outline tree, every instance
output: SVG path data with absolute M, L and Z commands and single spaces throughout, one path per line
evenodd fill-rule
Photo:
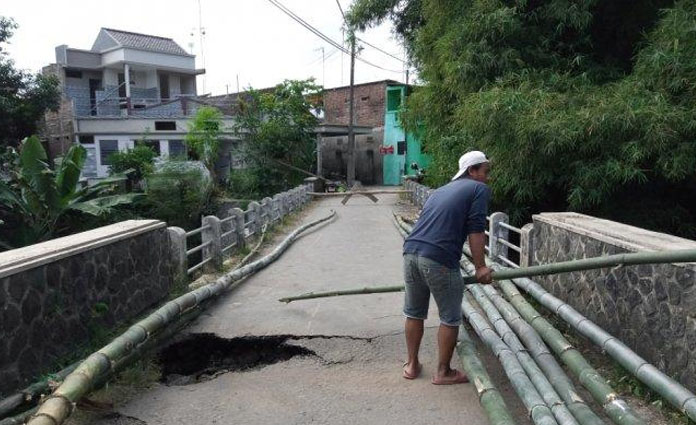
M 185 139 L 188 146 L 195 153 L 198 158 L 208 169 L 215 182 L 215 164 L 217 159 L 219 144 L 219 139 L 222 129 L 222 113 L 216 108 L 207 106 L 203 106 L 198 109 L 195 116 L 189 126 L 189 130 Z
M 57 110 L 60 99 L 59 84 L 57 78 L 30 74 L 24 71 L 16 69 L 13 61 L 9 58 L 3 44 L 7 43 L 17 26 L 12 19 L 0 16 L 0 148 L 8 146 L 16 146 L 17 142 L 37 132 L 37 126 L 47 110 Z
M 267 196 L 297 184 L 306 176 L 291 168 L 294 167 L 309 171 L 315 168 L 316 139 L 314 131 L 319 119 L 311 112 L 319 108 L 320 88 L 311 80 L 287 80 L 277 86 L 271 92 L 261 92 L 251 89 L 247 93 L 246 99 L 242 100 L 235 130 L 244 143 L 242 149 L 247 167 L 243 170 L 233 170 L 231 174 L 231 190 L 240 195 Z M 234 185 L 244 182 L 244 187 Z
M 542 2 L 490 0 L 459 1 L 455 0 L 357 0 L 349 12 L 349 19 L 362 29 L 385 19 L 392 19 L 423 84 L 410 97 L 403 114 L 406 127 L 421 130 L 425 148 L 433 157 L 428 183 L 435 185 L 444 184 L 455 172 L 457 156 L 469 149 L 480 149 L 493 158 L 494 170 L 492 185 L 497 208 L 505 208 L 518 223 L 528 220 L 531 213 L 552 210 L 575 210 L 686 236 L 696 236 L 696 199 L 690 195 L 696 187 L 696 66 L 691 58 L 696 54 L 696 2 L 692 0 L 584 1 L 551 0 Z M 416 17 L 403 11 L 418 11 Z
M 22 141 L 19 154 L 16 161 L 17 169 L 12 171 L 10 181 L 0 180 L 0 238 L 0 245 L 5 248 L 19 247 L 46 240 L 69 230 L 68 221 L 70 214 L 85 214 L 98 217 L 111 213 L 114 207 L 130 203 L 139 196 L 135 194 L 114 194 L 115 183 L 123 181 L 123 177 L 105 179 L 93 186 L 81 187 L 79 179 L 86 156 L 86 150 L 80 145 L 72 145 L 54 171 L 49 167 L 47 155 L 38 137 L 32 136 Z

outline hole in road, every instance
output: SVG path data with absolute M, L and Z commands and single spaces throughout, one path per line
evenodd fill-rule
M 204 381 L 223 373 L 261 367 L 287 360 L 295 356 L 302 356 L 315 355 L 313 351 L 299 346 L 287 344 L 288 336 L 244 337 L 229 339 L 221 338 L 213 334 L 204 333 L 189 335 L 184 339 L 170 345 L 161 350 L 158 357 L 162 370 L 162 382 L 171 385 L 184 385 Z

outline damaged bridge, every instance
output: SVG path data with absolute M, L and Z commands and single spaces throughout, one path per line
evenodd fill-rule
M 163 383 L 143 392 L 128 403 L 116 408 L 121 417 L 135 418 L 148 424 L 236 423 L 253 424 L 304 424 L 308 423 L 359 424 L 407 423 L 414 424 L 442 423 L 476 425 L 489 423 L 479 405 L 476 392 L 469 386 L 433 387 L 428 379 L 406 381 L 401 376 L 401 365 L 404 359 L 402 293 L 315 300 L 287 305 L 279 303 L 278 299 L 293 294 L 358 286 L 366 283 L 385 284 L 402 281 L 401 237 L 392 224 L 392 213 L 399 202 L 399 195 L 383 194 L 376 204 L 366 197 L 355 197 L 343 206 L 340 197 L 322 199 L 309 206 L 304 222 L 325 216 L 333 208 L 340 216 L 332 223 L 307 234 L 270 266 L 247 279 L 243 284 L 211 306 L 168 347 L 162 351 Z M 425 363 L 424 376 L 429 376 L 436 364 L 436 328 L 439 324 L 434 304 L 428 320 L 422 350 Z

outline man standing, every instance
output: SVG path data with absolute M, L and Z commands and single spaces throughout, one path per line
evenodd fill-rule
M 432 379 L 432 383 L 438 385 L 456 384 L 468 382 L 466 374 L 449 367 L 462 318 L 461 307 L 464 285 L 459 266 L 463 245 L 467 236 L 476 269 L 476 279 L 482 283 L 491 283 L 491 269 L 485 266 L 485 238 L 486 218 L 491 192 L 487 184 L 490 166 L 485 154 L 479 151 L 470 151 L 459 158 L 459 170 L 450 183 L 434 191 L 425 203 L 419 219 L 403 245 L 404 261 L 405 294 L 404 313 L 406 317 L 405 332 L 409 360 L 404 364 L 403 377 L 414 380 L 422 372 L 418 354 L 424 330 L 423 323 L 427 316 L 431 292 L 439 309 L 440 325 L 438 332 L 438 368 Z

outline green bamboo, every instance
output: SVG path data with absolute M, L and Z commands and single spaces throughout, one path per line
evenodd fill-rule
M 518 278 L 572 272 L 619 265 L 624 265 L 690 262 L 696 262 L 696 250 L 673 250 L 669 251 L 632 253 L 561 262 L 545 265 L 514 269 L 498 269 L 491 274 L 494 281 L 508 280 Z M 383 287 L 348 289 L 350 290 L 309 293 L 294 297 L 287 297 L 278 301 L 287 303 L 292 301 L 335 296 L 366 294 L 385 292 L 396 292 L 403 291 L 402 285 Z M 463 278 L 465 284 L 477 283 L 475 276 L 468 276 Z
M 341 290 L 321 292 L 311 292 L 296 296 L 282 298 L 278 300 L 280 302 L 289 303 L 293 301 L 310 299 L 330 297 L 350 295 L 369 294 L 380 293 L 399 292 L 404 290 L 404 285 L 394 285 L 396 286 L 372 287 L 368 287 L 346 290 Z
M 549 378 L 550 381 L 579 423 L 583 425 L 604 425 L 604 421 L 593 412 L 578 393 L 573 384 L 534 328 L 526 322 L 502 296 L 491 285 L 482 287 L 487 296 L 491 300 L 523 342 L 539 366 Z
M 462 302 L 462 312 L 472 326 L 479 337 L 493 352 L 500 362 L 514 389 L 527 409 L 532 421 L 537 425 L 558 425 L 551 410 L 544 401 L 513 352 L 503 341 L 480 313 L 474 307 L 466 292 Z
M 513 283 L 505 280 L 497 282 L 507 299 L 516 309 L 519 313 L 541 336 L 549 346 L 575 375 L 583 386 L 588 389 L 593 397 L 604 409 L 613 422 L 620 425 L 641 425 L 646 424 L 618 395 L 608 384 L 604 378 L 588 363 L 578 350 L 574 348 L 560 332 L 556 329 L 528 303 Z
M 514 283 L 523 289 L 543 305 L 553 311 L 579 332 L 599 346 L 602 350 L 608 354 L 642 382 L 663 397 L 675 407 L 683 412 L 692 420 L 696 420 L 696 395 L 675 380 L 654 367 L 619 340 L 586 318 L 566 303 L 553 296 L 535 282 L 528 279 L 514 279 Z
M 512 417 L 499 391 L 494 385 L 483 364 L 477 354 L 474 342 L 469 335 L 465 327 L 461 325 L 459 333 L 458 342 L 456 348 L 464 370 L 473 383 L 477 391 L 479 401 L 486 414 L 491 425 L 515 425 L 516 423 Z
M 519 340 L 511 328 L 503 318 L 498 310 L 488 298 L 479 284 L 474 284 L 467 287 L 486 315 L 500 337 L 513 352 L 541 396 L 545 402 L 550 408 L 554 416 L 560 425 L 577 425 L 578 423 L 566 406 L 550 382 Z
M 333 210 L 329 215 L 301 226 L 289 235 L 268 255 L 245 266 L 225 274 L 212 283 L 185 294 L 167 303 L 155 312 L 137 323 L 107 345 L 84 360 L 40 406 L 37 412 L 29 421 L 28 425 L 61 425 L 72 411 L 73 404 L 95 387 L 103 377 L 108 376 L 113 372 L 113 367 L 135 352 L 151 338 L 166 327 L 165 317 L 172 320 L 193 310 L 198 305 L 230 288 L 249 275 L 265 267 L 279 257 L 295 240 L 303 232 L 310 228 L 332 219 L 336 215 Z M 177 309 L 178 315 L 170 314 Z
M 535 330 L 517 314 L 513 307 L 502 298 L 492 285 L 469 285 L 477 299 L 483 295 L 493 304 L 504 320 L 514 331 L 524 343 L 524 345 L 557 392 L 569 410 L 579 423 L 583 425 L 604 425 L 604 421 L 597 416 L 587 405 L 575 389 L 573 384 L 544 343 Z M 473 264 L 463 258 L 460 264 L 466 273 L 473 273 L 475 269 Z

